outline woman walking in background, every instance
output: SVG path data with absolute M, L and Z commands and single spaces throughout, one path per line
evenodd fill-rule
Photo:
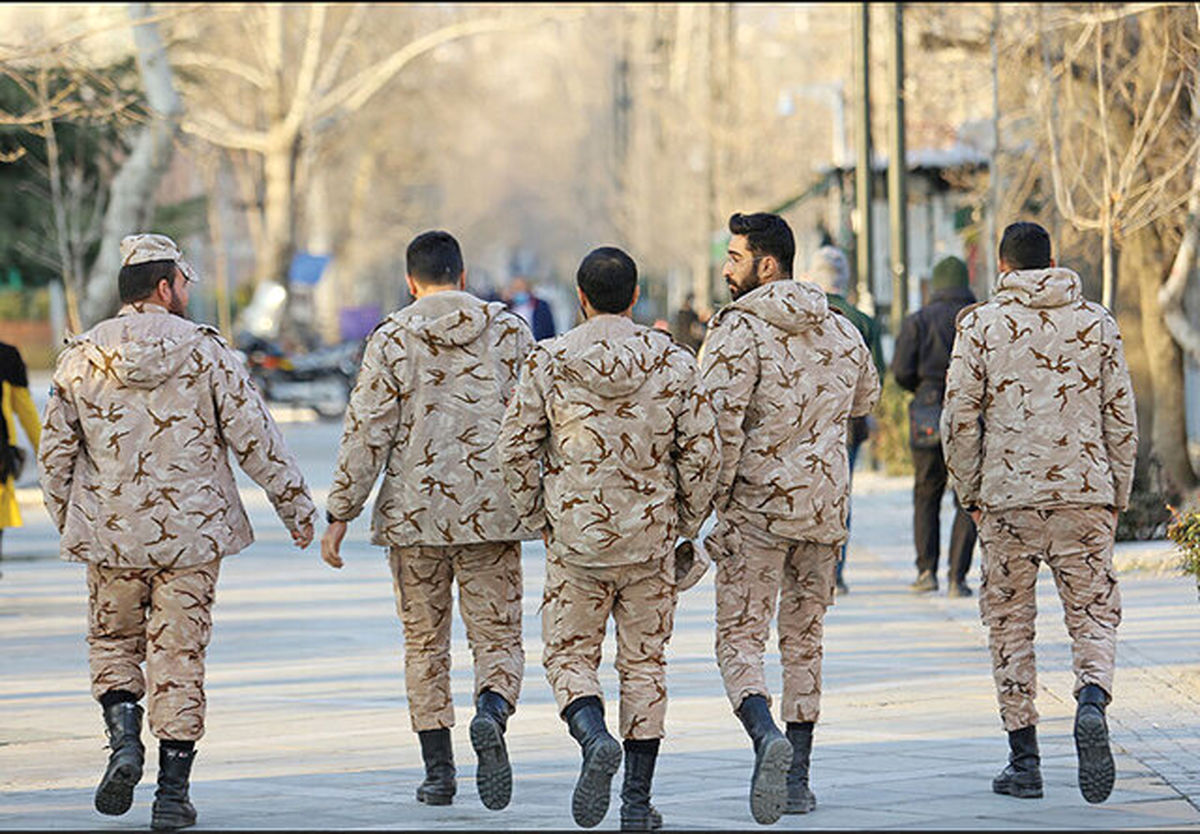
M 19 420 L 36 456 L 39 448 L 41 430 L 40 419 L 30 393 L 26 366 L 17 347 L 0 341 L 0 411 L 3 415 L 4 427 L 3 444 L 0 444 L 0 530 L 0 548 L 4 529 L 23 526 L 16 496 L 16 481 L 20 476 L 25 454 L 18 447 L 18 438 L 14 413 Z

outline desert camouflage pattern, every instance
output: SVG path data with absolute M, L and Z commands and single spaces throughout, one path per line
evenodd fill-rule
M 412 727 L 415 733 L 454 726 L 450 671 L 451 664 L 452 586 L 457 579 L 459 607 L 474 660 L 475 697 L 486 688 L 495 691 L 513 706 L 517 704 L 524 672 L 524 655 L 521 630 L 522 600 L 521 544 L 517 541 L 440 546 L 418 545 L 389 548 L 389 558 L 398 613 L 403 623 L 405 643 L 405 680 Z
M 951 483 L 962 504 L 997 510 L 1074 505 L 1111 505 L 1124 510 L 1128 504 L 1138 441 L 1134 396 L 1117 323 L 1103 306 L 1084 300 L 1079 277 L 1067 268 L 1014 271 L 1001 276 L 992 300 L 964 309 L 959 316 L 941 420 L 942 442 Z
M 579 566 L 549 553 L 542 611 L 543 664 L 560 713 L 575 699 L 594 695 L 604 700 L 598 672 L 608 617 L 611 613 L 616 629 L 616 666 L 620 688 L 618 731 L 626 740 L 663 738 L 667 702 L 665 649 L 672 633 L 677 594 L 674 578 L 674 553 L 669 548 L 665 555 L 639 563 L 597 568 Z
M 766 284 L 725 307 L 712 317 L 700 360 L 704 385 L 711 393 L 718 418 L 721 443 L 721 468 L 716 503 L 718 515 L 730 510 L 766 517 L 777 535 L 796 540 L 837 543 L 845 541 L 850 482 L 846 438 L 848 418 L 868 414 L 881 393 L 878 374 L 861 334 L 847 318 L 830 309 L 823 290 L 808 282 L 781 280 Z
M 72 340 L 59 357 L 44 418 L 39 460 L 45 505 L 60 532 L 63 558 L 114 567 L 177 569 L 202 564 L 242 550 L 254 539 L 227 456 L 231 450 L 240 467 L 263 488 L 288 531 L 297 532 L 314 521 L 315 509 L 305 480 L 246 370 L 211 327 L 191 322 L 153 304 L 128 304 L 118 314 Z
M 549 552 L 564 562 L 579 566 L 612 567 L 656 560 L 673 550 L 678 535 L 693 538 L 711 510 L 719 460 L 714 413 L 700 382 L 694 357 L 665 334 L 637 324 L 625 316 L 598 314 L 558 338 L 538 343 L 530 354 L 503 423 L 499 446 L 506 485 L 525 526 L 536 530 L 547 523 L 553 532 Z
M 827 543 L 798 541 L 775 534 L 761 524 L 764 517 L 732 511 L 723 515 L 705 542 L 716 563 L 716 657 L 727 695 L 735 711 L 747 696 L 756 694 L 772 701 L 764 673 L 765 646 L 778 605 L 777 629 L 783 676 L 782 720 L 786 722 L 816 722 L 820 712 L 823 621 L 826 609 L 833 604 L 836 567 L 840 546 Z
M 372 518 L 372 543 L 386 546 L 441 545 L 518 540 L 536 537 L 536 532 L 521 524 L 504 487 L 495 447 L 500 423 L 533 340 L 527 325 L 499 303 L 487 303 L 465 292 L 449 290 L 433 293 L 390 315 L 371 335 L 348 407 L 327 509 L 337 520 L 351 520 L 359 514 L 381 469 L 384 473 Z
M 204 690 L 205 654 L 211 635 L 211 612 L 221 560 L 215 559 L 206 563 L 173 569 L 115 567 L 92 563 L 87 565 L 89 658 L 92 696 L 98 701 L 108 691 L 125 690 L 139 698 L 146 694 L 149 729 L 156 738 L 186 741 L 199 739 L 204 735 L 206 699 Z
M 1108 509 L 1094 505 L 984 512 L 978 528 L 982 554 L 982 578 L 979 601 L 983 621 L 988 629 L 994 675 L 1004 728 L 1010 731 L 1037 724 L 1038 716 L 1034 703 L 1037 686 L 1034 648 L 1037 574 L 1042 561 L 1049 565 L 1056 583 L 1072 645 L 1075 695 L 1086 685 L 1095 683 L 1111 695 L 1115 661 L 1116 631 L 1121 619 L 1120 593 L 1112 562 L 1116 520 Z
M 160 234 L 144 233 L 125 236 L 120 242 L 119 251 L 122 266 L 159 261 L 173 261 L 188 280 L 195 283 L 198 279 L 198 274 L 184 258 L 176 243 L 171 238 Z

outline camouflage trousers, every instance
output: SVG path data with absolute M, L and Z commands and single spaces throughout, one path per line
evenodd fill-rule
M 452 587 L 457 579 L 459 608 L 474 661 L 475 697 L 486 688 L 494 691 L 515 707 L 519 696 L 525 661 L 522 639 L 522 599 L 521 542 L 511 541 L 439 546 L 416 545 L 390 548 L 389 556 L 398 613 L 403 623 L 405 647 L 405 681 L 413 732 L 453 727 L 454 717 L 450 678 L 451 657 Z
M 783 673 L 782 721 L 791 722 L 816 722 L 820 711 L 823 620 L 827 607 L 833 603 L 836 566 L 842 545 L 802 541 L 780 537 L 736 514 L 722 516 L 705 543 L 716 564 L 716 656 L 728 697 L 735 711 L 747 696 L 758 694 L 772 701 L 764 673 L 764 651 L 778 602 L 777 632 Z
M 182 741 L 197 740 L 203 736 L 206 703 L 204 685 L 206 648 L 211 636 L 211 613 L 220 564 L 220 559 L 176 570 L 100 566 L 88 563 L 87 576 L 89 599 L 88 641 L 92 696 L 98 700 L 108 691 L 125 690 L 140 698 L 147 693 L 148 726 L 156 738 Z
M 1006 510 L 983 514 L 978 530 L 982 554 L 982 577 L 979 600 L 983 623 L 987 626 L 995 680 L 1003 725 L 1009 731 L 1035 725 L 1039 717 L 1034 704 L 1037 686 L 1034 646 L 1036 610 L 1036 580 L 1041 561 L 1049 564 L 1063 608 L 1065 624 L 1072 643 L 1075 694 L 1087 684 L 1096 684 L 1111 694 L 1115 660 L 1116 631 L 1121 619 L 1120 595 L 1112 564 L 1115 523 L 1111 511 L 1102 507 L 1077 506 L 1052 509 Z
M 674 554 L 670 551 L 664 557 L 641 563 L 610 567 L 579 567 L 564 562 L 552 555 L 548 556 L 546 582 L 542 609 L 545 671 L 560 713 L 576 699 L 594 695 L 604 700 L 598 672 L 609 614 L 613 618 L 616 635 L 616 660 L 620 691 L 619 732 L 624 739 L 662 739 L 667 705 L 665 648 L 671 636 L 677 597 L 674 575 Z

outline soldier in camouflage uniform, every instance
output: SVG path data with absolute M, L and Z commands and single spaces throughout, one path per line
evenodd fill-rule
M 677 589 L 674 549 L 677 536 L 693 537 L 709 513 L 718 470 L 715 417 L 700 384 L 695 358 L 668 335 L 633 323 L 630 313 L 637 298 L 637 268 L 622 250 L 605 246 L 588 254 L 578 270 L 579 299 L 587 320 L 563 336 L 539 343 L 530 355 L 501 430 L 501 460 L 507 487 L 527 527 L 546 529 L 547 572 L 543 606 L 544 666 L 561 714 L 582 749 L 583 762 L 572 800 L 573 819 L 584 828 L 599 824 L 608 809 L 611 779 L 621 761 L 622 748 L 607 731 L 597 670 L 609 614 L 615 621 L 620 695 L 619 733 L 624 737 L 625 767 L 621 813 L 622 829 L 643 830 L 661 827 L 661 817 L 650 803 L 651 784 L 666 713 L 665 648 L 672 632 Z
M 487 303 L 464 291 L 465 272 L 459 243 L 447 232 L 433 231 L 416 236 L 407 249 L 407 284 L 416 302 L 390 315 L 371 335 L 349 404 L 327 508 L 329 527 L 322 540 L 323 558 L 335 568 L 343 565 L 338 551 L 349 521 L 358 516 L 382 468 L 384 474 L 372 519 L 372 542 L 388 547 L 397 607 L 405 634 L 405 677 L 412 727 L 420 742 L 427 775 L 416 796 L 424 804 L 449 805 L 457 789 L 450 729 L 454 724 L 450 674 L 452 588 L 457 579 L 460 609 L 474 657 L 476 713 L 469 730 L 478 759 L 476 787 L 485 807 L 503 809 L 511 798 L 511 770 L 503 735 L 519 695 L 523 673 L 521 540 L 537 536 L 522 526 L 504 489 L 495 447 L 501 419 L 533 340 L 526 323 L 499 303 Z
M 247 547 L 254 539 L 228 460 L 228 452 L 266 492 L 297 546 L 305 548 L 312 540 L 315 509 L 306 483 L 245 369 L 212 328 L 187 321 L 188 287 L 195 275 L 172 240 L 159 234 L 127 236 L 121 243 L 122 266 L 118 279 L 122 306 L 118 314 L 71 340 L 59 357 L 44 421 L 39 459 L 46 507 L 60 532 L 63 558 L 86 563 L 89 598 L 88 643 L 93 695 L 102 705 L 112 752 L 94 801 L 99 812 L 116 815 L 128 811 L 144 762 L 139 699 L 146 693 L 150 731 L 160 740 L 158 786 L 152 812 L 153 828 L 178 828 L 193 824 L 197 816 L 187 794 L 195 744 L 205 730 L 204 662 L 220 560 Z
M 880 385 L 871 354 L 855 324 L 828 305 L 825 293 L 816 284 L 791 280 L 795 241 L 784 219 L 762 213 L 730 217 L 731 238 L 724 272 L 733 300 L 712 319 L 700 359 L 704 384 L 712 395 L 721 436 L 721 474 L 716 497 L 717 525 L 706 541 L 717 567 L 717 658 L 729 699 L 753 742 L 756 756 L 750 794 L 751 812 L 758 823 L 774 823 L 782 813 L 806 813 L 816 806 L 808 781 L 813 729 L 819 715 L 823 617 L 833 600 L 837 559 L 847 535 L 849 472 L 846 438 L 848 419 L 868 414 L 879 397 Z M 779 645 L 785 682 L 781 712 L 787 727 L 786 738 L 773 723 L 762 657 L 778 600 Z
M 1133 392 L 1117 324 L 1106 308 L 1083 299 L 1079 277 L 1071 270 L 1054 266 L 1048 233 L 1035 223 L 1016 223 L 1006 228 L 999 249 L 1000 276 L 993 299 L 960 312 L 940 426 L 952 485 L 978 525 L 982 556 L 981 615 L 987 627 L 1002 720 L 1010 741 L 1009 765 L 992 781 L 995 792 L 1020 797 L 1043 796 L 1036 734 L 1034 633 L 1036 575 L 1043 560 L 1054 574 L 1073 648 L 1077 708 L 1074 728 L 1080 789 L 1087 802 L 1102 802 L 1110 794 L 1115 777 L 1104 710 L 1111 699 L 1117 627 L 1121 619 L 1120 597 L 1111 559 L 1118 511 L 1127 507 L 1138 440 Z

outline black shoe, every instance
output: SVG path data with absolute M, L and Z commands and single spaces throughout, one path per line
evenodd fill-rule
M 624 780 L 621 792 L 621 831 L 646 831 L 657 830 L 662 827 L 662 816 L 650 801 L 652 784 L 659 744 L 659 740 L 628 740 L 624 741 Z
M 784 810 L 784 814 L 803 814 L 811 812 L 816 806 L 816 799 L 809 785 L 810 760 L 813 737 L 814 722 L 787 722 L 786 737 L 792 747 L 792 760 L 787 775 L 787 802 Z
M 1074 726 L 1074 737 L 1078 760 L 1078 782 L 1081 794 L 1090 803 L 1101 803 L 1110 796 L 1115 780 L 1115 769 L 1110 747 L 1105 714 L 1105 708 L 1110 699 L 1102 688 L 1094 684 L 1088 684 L 1083 687 L 1077 696 L 1078 702 Z
M 745 698 L 738 709 L 737 714 L 753 742 L 755 754 L 755 765 L 751 780 L 750 805 L 752 815 L 759 824 L 771 824 L 777 821 L 785 808 L 787 796 L 787 775 L 792 759 L 792 746 L 774 723 L 765 697 L 761 695 L 750 695 Z
M 456 772 L 454 762 L 450 728 L 441 728 L 436 730 L 418 732 L 421 749 L 426 775 L 425 779 L 416 791 L 416 799 L 424 804 L 442 806 L 451 804 L 456 791 Z
M 968 598 L 973 596 L 972 589 L 968 586 L 966 582 L 962 580 L 950 582 L 948 589 L 948 596 L 954 598 Z
M 1043 788 L 1036 734 L 1036 725 L 1008 732 L 1010 750 L 1009 763 L 1000 774 L 995 777 L 992 784 L 994 793 L 1009 795 L 1019 798 L 1039 798 L 1043 796 Z
M 933 592 L 938 590 L 938 582 L 936 577 L 932 571 L 921 571 L 916 581 L 909 585 L 911 591 L 919 593 Z
M 586 828 L 594 827 L 602 821 L 609 808 L 612 778 L 621 764 L 622 747 L 608 732 L 605 724 L 602 701 L 596 696 L 587 696 L 574 701 L 562 711 L 571 735 L 580 745 L 583 758 L 580 773 L 572 795 L 572 813 L 575 823 Z
M 160 746 L 159 759 L 158 784 L 152 808 L 151 827 L 156 830 L 177 829 L 194 825 L 198 817 L 189 797 L 189 786 L 190 772 L 195 756 L 195 750 Z
M 512 783 L 512 773 L 504 739 L 507 719 L 514 709 L 502 696 L 489 689 L 481 692 L 477 700 L 476 714 L 470 725 L 470 739 L 477 756 L 476 784 L 479 797 L 485 807 L 494 810 L 504 809 L 511 801 Z
M 111 751 L 105 773 L 95 792 L 94 805 L 99 812 L 109 815 L 120 815 L 126 813 L 132 805 L 134 789 L 142 777 L 145 751 L 140 737 L 143 708 L 135 702 L 126 701 L 111 704 L 103 709 L 103 713 Z
M 849 589 L 843 579 L 837 578 L 835 581 L 835 585 L 836 595 L 841 596 L 845 595 L 849 593 Z

